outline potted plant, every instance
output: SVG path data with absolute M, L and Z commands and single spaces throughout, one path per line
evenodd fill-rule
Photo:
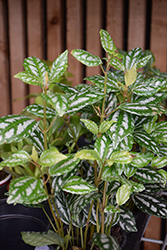
M 100 58 L 84 50 L 76 49 L 72 51 L 72 55 L 82 63 L 89 67 L 100 66 L 103 74 L 87 77 L 92 84 L 80 84 L 74 88 L 56 81 L 63 75 L 68 66 L 68 51 L 63 52 L 53 63 L 51 70 L 40 59 L 33 57 L 26 58 L 23 64 L 25 71 L 18 73 L 15 77 L 28 84 L 39 85 L 42 89 L 41 96 L 43 100 L 43 105 L 33 104 L 25 108 L 26 115 L 11 115 L 0 118 L 0 144 L 23 141 L 26 137 L 32 144 L 32 153 L 23 150 L 19 150 L 0 163 L 2 169 L 5 165 L 9 168 L 17 166 L 27 167 L 31 163 L 35 168 L 34 176 L 28 175 L 13 179 L 10 185 L 7 201 L 8 204 L 18 203 L 30 206 L 35 206 L 47 201 L 52 215 L 49 219 L 52 229 L 45 233 L 22 232 L 23 241 L 33 246 L 54 245 L 56 249 L 94 249 L 98 247 L 103 250 L 110 249 L 120 249 L 118 242 L 111 234 L 112 229 L 116 224 L 126 232 L 137 232 L 133 210 L 135 206 L 146 213 L 167 218 L 167 201 L 160 196 L 160 191 L 166 188 L 167 173 L 163 168 L 167 163 L 167 142 L 166 138 L 167 130 L 167 122 L 158 120 L 160 116 L 167 113 L 163 103 L 166 98 L 166 75 L 151 67 L 154 58 L 150 52 L 136 48 L 128 52 L 118 50 L 108 32 L 102 29 L 100 32 L 101 44 L 106 53 L 106 57 L 103 62 Z M 63 144 L 67 151 L 63 153 L 62 148 L 56 147 L 49 141 L 53 135 L 61 130 L 68 134 L 68 140 Z M 56 84 L 64 93 L 56 93 L 50 90 L 51 84 Z M 83 147 L 79 147 L 78 142 L 81 136 L 87 142 Z

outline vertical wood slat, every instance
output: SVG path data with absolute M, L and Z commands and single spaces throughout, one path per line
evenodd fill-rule
M 63 21 L 62 4 L 63 0 L 47 0 L 47 6 L 46 4 L 47 12 L 47 60 L 54 61 L 60 53 L 62 53 L 64 49 L 63 46 L 63 35 L 65 32 L 63 29 Z
M 44 59 L 44 52 L 43 48 L 44 48 L 43 44 L 42 19 L 42 9 L 41 0 L 35 0 L 37 1 L 32 0 L 28 0 L 30 1 L 27 1 L 27 48 L 28 56 L 34 56 L 41 59 Z M 29 88 L 29 94 L 42 92 L 41 91 L 41 88 L 38 86 L 34 86 L 30 85 Z M 33 103 L 35 99 L 34 98 L 30 98 L 29 103 L 31 104 Z
M 128 32 L 128 50 L 130 50 L 137 47 L 141 47 L 144 51 L 145 47 L 145 37 L 146 29 L 145 31 L 146 25 L 146 1 L 144 0 L 129 0 L 129 13 Z
M 0 68 L 1 66 L 0 73 L 0 116 L 3 116 L 9 114 L 10 110 L 9 89 L 9 80 L 8 76 L 9 72 L 8 63 L 8 57 L 7 38 L 7 32 L 6 34 L 7 28 L 6 15 L 5 6 L 5 2 L 2 0 L 0 0 Z
M 107 0 L 107 11 L 106 28 L 107 30 L 110 34 L 117 48 L 123 49 L 123 40 L 124 42 L 123 33 L 123 2 L 125 1 L 121 0 L 113 1 Z
M 102 1 L 100 0 L 96 0 L 96 5 L 94 1 L 95 0 L 87 0 L 87 4 L 86 5 L 87 9 L 86 14 L 87 12 L 86 19 L 86 50 L 91 53 L 97 56 L 102 57 L 102 49 L 100 41 L 100 33 L 99 35 L 100 30 L 102 27 Z M 90 76 L 93 75 L 98 74 L 102 71 L 101 70 L 99 66 L 97 67 L 86 67 L 86 76 Z
M 10 74 L 11 80 L 11 88 L 12 94 L 11 92 L 12 101 L 16 99 L 24 97 L 26 94 L 26 86 L 20 80 L 13 77 L 16 73 L 20 72 L 23 68 L 22 66 L 24 58 L 25 58 L 25 43 L 24 38 L 25 40 L 24 34 L 25 30 L 23 18 L 23 1 L 21 0 L 10 0 L 8 1 L 9 15 L 9 36 L 10 42 L 9 40 L 10 54 L 10 62 L 11 76 Z M 12 113 L 20 113 L 23 109 L 24 108 L 26 103 L 25 100 L 21 100 L 12 103 Z
M 83 47 L 83 34 L 82 36 L 83 24 L 82 1 L 80 0 L 74 1 L 76 0 L 67 0 L 66 3 L 66 11 L 67 19 L 66 17 L 67 24 L 66 22 L 67 28 L 66 39 L 67 49 L 69 50 L 69 72 L 73 74 L 74 75 L 73 84 L 74 86 L 82 82 L 83 74 L 83 67 L 80 62 L 79 62 L 74 58 L 70 54 L 70 52 L 74 49 L 78 48 L 82 49 Z
M 167 1 L 165 0 L 153 0 L 152 5 L 152 13 L 151 32 L 151 50 L 155 56 L 155 61 L 156 59 L 155 65 L 163 71 L 167 71 Z

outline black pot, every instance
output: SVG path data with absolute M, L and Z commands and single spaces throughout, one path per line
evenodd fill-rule
M 28 245 L 22 240 L 21 233 L 23 231 L 28 231 L 43 232 L 48 230 L 50 226 L 50 224 L 46 216 L 41 208 L 34 208 L 26 207 L 22 205 L 18 204 L 14 206 L 13 204 L 9 206 L 6 202 L 6 199 L 1 199 L 0 202 L 0 249 L 5 250 L 34 250 L 35 247 Z
M 0 199 L 2 199 L 6 197 L 5 193 L 8 191 L 8 187 L 11 177 L 10 173 L 5 179 L 0 181 Z

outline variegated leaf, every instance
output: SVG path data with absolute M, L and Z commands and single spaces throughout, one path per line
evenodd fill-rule
M 109 166 L 105 166 L 104 171 L 103 169 L 102 180 L 108 181 L 108 182 L 116 180 L 119 181 L 120 179 L 120 175 L 122 174 L 123 170 L 122 166 L 124 165 L 120 164 L 119 167 L 115 164 L 114 163 L 111 167 Z
M 154 156 L 155 155 L 149 152 L 147 153 L 141 153 L 131 152 L 134 156 L 134 157 L 131 163 L 132 166 L 137 168 L 141 168 L 148 165 L 151 160 L 152 160 Z
M 109 94 L 111 92 L 119 92 L 120 90 L 119 86 L 118 85 L 118 80 L 113 78 L 112 72 L 109 71 L 107 75 L 107 94 Z
M 56 83 L 57 86 L 63 91 L 67 94 L 73 94 L 78 93 L 78 91 L 75 87 L 69 86 L 65 84 L 61 83 Z
M 65 51 L 57 57 L 57 59 L 53 62 L 51 70 L 51 73 L 49 75 L 49 81 L 50 83 L 54 83 L 63 75 L 66 70 L 68 66 L 68 52 L 67 50 Z
M 97 124 L 93 121 L 88 119 L 80 119 L 84 124 L 88 130 L 94 134 L 98 134 L 98 128 Z
M 148 55 L 143 57 L 137 62 L 137 69 L 142 68 L 145 66 L 146 66 L 146 65 L 150 59 L 151 59 L 152 55 Z
M 103 161 L 107 159 L 109 159 L 110 156 L 113 151 L 112 142 L 109 136 L 105 134 L 103 135 L 102 135 L 98 138 L 96 140 L 94 146 L 94 150 L 98 153 L 100 157 Z
M 0 118 L 0 144 L 6 143 L 17 142 L 21 141 L 22 139 L 26 138 L 37 128 L 38 124 L 35 120 L 25 116 L 17 115 L 9 115 Z
M 157 156 L 152 160 L 151 165 L 153 167 L 155 167 L 159 169 L 165 167 L 167 164 L 167 156 L 161 157 Z
M 125 111 L 129 113 L 141 116 L 153 116 L 154 114 L 151 108 L 146 106 L 147 105 L 142 105 L 139 103 L 122 103 L 119 107 L 120 109 Z
M 137 207 L 144 212 L 150 214 L 150 215 L 154 215 L 163 218 L 167 218 L 167 203 L 166 199 L 165 199 L 154 193 L 155 194 L 150 193 L 142 192 L 144 193 L 139 193 L 132 196 L 134 202 Z
M 115 121 L 111 121 L 113 120 L 109 121 L 104 121 L 100 124 L 99 129 L 99 133 L 104 133 L 110 128 L 113 123 L 115 123 Z
M 101 89 L 105 88 L 104 87 L 104 76 L 98 75 L 92 75 L 94 76 L 89 76 L 83 79 L 89 81 L 95 84 Z
M 127 53 L 125 55 L 122 60 L 122 62 L 126 70 L 126 71 L 133 67 L 135 63 L 136 64 L 137 64 L 141 57 L 141 52 L 142 52 L 141 48 L 137 47 L 137 48 L 131 50 Z
M 4 166 L 13 167 L 14 167 L 18 165 L 23 165 L 28 162 L 30 161 L 30 157 L 28 153 L 26 151 L 22 150 L 20 151 L 19 151 L 13 154 L 6 159 L 1 162 L 0 163 L 0 168 L 1 170 Z
M 110 157 L 110 161 L 111 160 L 116 163 L 123 164 L 127 164 L 131 162 L 133 158 L 132 157 L 132 156 L 129 152 L 125 151 L 116 151 L 112 153 Z
M 152 151 L 157 154 L 159 153 L 159 149 L 157 141 L 155 141 L 154 137 L 148 134 L 144 131 L 135 131 L 134 136 L 134 138 L 139 145 L 145 147 L 149 150 Z
M 81 195 L 90 193 L 94 191 L 97 191 L 97 187 L 96 189 L 95 186 L 91 185 L 91 184 L 80 177 L 78 176 L 73 176 L 68 180 L 68 183 L 67 183 L 63 186 L 63 190 L 70 193 L 75 194 L 79 194 Z
M 124 207 L 121 207 L 120 217 L 119 222 L 119 224 L 124 231 L 129 232 L 137 232 L 136 223 L 133 213 L 128 209 Z
M 47 94 L 42 93 L 41 95 L 44 100 L 54 108 L 57 112 L 57 113 L 60 117 L 64 115 L 68 109 L 69 108 L 68 103 L 68 101 L 65 95 L 57 93 L 47 92 Z
M 149 132 L 149 134 L 155 130 L 156 120 L 157 120 L 157 116 L 155 116 L 151 118 L 148 122 L 143 125 L 143 127 L 148 134 Z
M 121 185 L 119 181 L 113 180 L 115 181 L 110 182 L 108 186 L 106 194 L 109 195 L 115 193 Z
M 52 147 L 52 148 L 46 150 L 41 154 L 39 164 L 41 164 L 43 166 L 51 166 L 59 162 L 59 161 L 63 161 L 62 160 L 67 158 L 67 156 L 59 152 L 56 148 Z
M 114 149 L 117 148 L 118 144 L 128 135 L 133 133 L 134 125 L 133 119 L 131 115 L 123 111 L 119 110 L 118 110 L 109 118 L 112 119 L 114 121 L 116 121 L 116 123 L 114 123 L 106 133 L 110 136 L 113 142 L 113 147 Z
M 128 178 L 132 177 L 136 172 L 137 170 L 138 169 L 132 166 L 130 165 L 132 164 L 126 164 L 124 168 L 124 173 Z
M 130 197 L 130 195 L 132 191 L 131 192 L 131 187 L 127 184 L 123 184 L 117 191 L 116 195 L 116 199 L 117 203 L 119 206 L 122 205 L 128 201 Z
M 99 153 L 94 150 L 90 149 L 83 149 L 79 151 L 75 154 L 75 158 L 89 160 L 98 160 L 96 161 L 100 160 L 100 156 Z
M 100 233 L 94 233 L 92 239 L 93 243 L 98 246 L 99 246 L 100 249 L 105 250 L 121 250 L 121 249 L 117 241 L 114 237 L 110 236 Z
M 24 71 L 22 72 L 20 72 L 14 76 L 14 78 L 18 78 L 19 79 L 25 83 L 32 85 L 37 85 L 41 87 L 42 89 L 43 85 L 43 81 L 42 81 L 37 77 L 34 75 L 28 73 Z
M 120 60 L 116 58 L 112 58 L 110 61 L 110 65 L 116 69 L 119 70 L 125 71 L 125 67 L 124 66 Z
M 55 244 L 61 246 L 63 246 L 64 242 L 64 240 L 60 235 L 53 231 L 49 230 L 48 232 L 21 232 L 22 236 L 22 238 L 26 244 L 28 244 L 32 246 L 36 246 L 40 247 L 47 245 L 51 245 Z
M 43 182 L 41 179 L 37 179 L 34 177 L 26 176 L 22 176 L 24 177 L 17 178 L 12 180 L 12 181 L 10 184 L 9 195 L 7 199 L 7 203 L 10 204 L 14 203 L 14 204 L 18 203 L 23 204 L 38 204 L 45 200 L 47 200 L 48 197 L 43 186 Z
M 44 151 L 44 136 L 42 132 L 40 130 L 36 129 L 28 136 L 28 138 L 33 145 L 40 151 L 42 151 L 40 152 Z
M 80 159 L 73 159 L 74 157 L 75 156 L 71 155 L 69 156 L 65 159 L 60 161 L 54 165 L 52 165 L 49 169 L 50 175 L 53 176 L 58 176 L 63 175 L 67 173 L 72 171 L 78 164 L 80 161 Z
M 71 223 L 71 215 L 69 207 L 67 201 L 66 197 L 63 191 L 59 191 L 61 192 L 57 193 L 53 200 L 51 200 L 53 210 L 56 216 L 57 217 L 59 215 L 61 219 L 61 221 L 68 225 Z M 55 210 L 54 205 L 55 205 L 58 212 L 58 215 L 57 215 L 56 211 Z M 54 200 L 54 204 L 53 206 L 53 202 Z
M 105 109 L 106 115 L 109 115 L 117 106 L 117 98 L 115 94 L 116 93 L 109 93 L 111 94 L 107 95 L 105 103 Z
M 102 63 L 101 59 L 97 56 L 93 55 L 90 53 L 84 50 L 80 49 L 74 49 L 71 53 L 76 59 L 87 66 L 92 67 L 97 66 L 102 64 Z
M 76 220 L 78 219 L 78 216 L 80 212 L 87 204 L 96 199 L 100 197 L 100 194 L 97 192 L 91 192 L 93 193 L 84 194 L 86 195 L 79 196 L 72 202 L 70 206 L 70 210 L 72 214 L 73 219 Z
M 103 48 L 108 54 L 112 54 L 116 49 L 116 47 L 109 33 L 105 30 L 101 29 L 100 32 L 101 44 Z
M 43 119 L 44 117 L 44 106 L 37 104 L 33 103 L 35 104 L 32 104 L 26 107 L 23 111 L 26 111 L 38 117 Z M 56 114 L 55 110 L 52 109 L 48 107 L 46 107 L 46 119 L 51 119 L 55 117 L 56 115 Z
M 165 121 L 160 121 L 162 122 L 158 122 L 156 125 L 155 129 L 152 133 L 152 136 L 158 139 L 159 142 L 167 142 L 167 122 Z
M 87 90 L 89 91 L 78 93 L 80 94 L 74 94 L 70 96 L 68 100 L 69 104 L 69 108 L 68 113 L 78 112 L 80 110 L 85 107 L 89 105 L 91 105 L 102 99 L 105 95 L 101 92 L 100 91 L 96 92 L 90 92 L 90 90 Z
M 134 175 L 134 177 L 142 183 L 159 183 L 159 182 L 163 183 L 164 181 L 163 177 L 162 176 L 158 171 L 154 169 L 149 167 L 144 167 L 146 168 L 138 168 L 138 169 Z
M 129 134 L 125 137 L 124 137 L 117 147 L 117 150 L 130 151 L 131 151 L 134 143 L 133 135 L 131 134 Z

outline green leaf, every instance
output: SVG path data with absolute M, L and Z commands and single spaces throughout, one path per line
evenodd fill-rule
M 149 134 L 155 130 L 156 120 L 157 120 L 157 116 L 155 116 L 151 118 L 148 122 L 143 125 L 144 130 Z
M 111 37 L 107 31 L 102 29 L 100 31 L 101 44 L 103 48 L 108 54 L 112 54 L 116 49 L 116 47 Z
M 132 166 L 130 165 L 132 164 L 128 164 L 126 165 L 125 165 L 124 169 L 124 173 L 128 178 L 131 177 L 136 173 L 137 170 L 138 169 Z
M 111 116 L 110 120 L 111 118 L 114 122 L 115 121 L 117 122 L 113 124 L 113 127 L 112 125 L 108 131 L 107 129 L 107 133 L 111 138 L 113 142 L 113 148 L 117 148 L 118 144 L 127 136 L 128 136 L 133 133 L 134 126 L 134 122 L 132 116 L 126 112 L 119 110 L 118 110 Z
M 155 194 L 150 193 L 142 192 L 144 193 L 139 193 L 132 196 L 132 198 L 136 206 L 141 210 L 146 213 L 151 214 L 149 215 L 154 215 L 163 218 L 167 218 L 167 203 L 166 199 L 165 199 L 154 193 Z
M 33 103 L 35 104 L 32 104 L 26 107 L 23 111 L 26 111 L 38 117 L 43 119 L 44 117 L 44 106 L 37 104 Z M 46 107 L 46 119 L 51 119 L 55 117 L 56 115 L 56 114 L 55 110 L 52 109 L 48 107 Z
M 84 194 L 86 195 L 79 196 L 75 199 L 74 200 L 70 205 L 70 210 L 72 214 L 73 219 L 76 220 L 78 219 L 78 216 L 80 212 L 87 204 L 96 199 L 100 197 L 100 194 L 97 192 L 91 192 L 93 193 Z
M 122 103 L 119 107 L 120 109 L 125 111 L 129 113 L 141 116 L 153 116 L 154 114 L 151 108 L 150 108 L 143 104 L 143 105 L 139 103 Z
M 58 149 L 57 149 L 53 147 L 51 148 L 46 150 L 41 154 L 40 159 L 40 164 L 43 166 L 51 166 L 59 162 L 59 161 L 63 161 L 62 160 L 67 158 L 67 156 L 59 152 Z
M 43 85 L 43 81 L 42 83 L 41 80 L 34 75 L 32 75 L 28 73 L 23 71 L 24 72 L 20 72 L 13 77 L 16 78 L 17 78 L 26 83 L 32 85 L 37 85 L 41 87 L 42 89 Z
M 81 195 L 90 193 L 94 191 L 97 191 L 97 189 L 92 185 L 80 177 L 78 176 L 73 176 L 68 180 L 68 184 L 67 182 L 63 187 L 63 190 L 70 193 L 75 194 L 79 194 Z
M 83 149 L 81 150 L 76 153 L 74 158 L 77 158 L 83 160 L 81 159 L 90 160 L 98 160 L 96 161 L 100 160 L 99 152 L 98 154 L 95 150 L 89 149 Z
M 146 168 L 140 168 L 142 169 L 139 168 L 134 175 L 134 177 L 142 183 L 161 183 L 159 182 L 163 183 L 164 181 L 163 177 L 162 176 L 158 171 L 154 169 L 149 167 L 144 167 Z
M 105 88 L 104 87 L 104 76 L 98 75 L 92 75 L 94 76 L 89 76 L 83 79 L 89 81 L 95 84 L 101 89 Z
M 161 157 L 158 156 L 154 157 L 154 158 L 151 163 L 151 166 L 155 168 L 155 167 L 159 169 L 165 167 L 167 164 L 167 156 Z
M 63 175 L 67 173 L 72 171 L 78 164 L 80 161 L 80 159 L 73 159 L 74 157 L 75 156 L 71 155 L 69 156 L 65 159 L 60 161 L 54 165 L 51 166 L 49 170 L 51 176 L 58 176 Z
M 133 67 L 128 70 L 125 74 L 125 82 L 126 86 L 130 86 L 131 85 L 136 81 L 137 76 L 136 63 Z
M 101 133 L 105 133 L 111 126 L 114 122 L 115 123 L 116 122 L 112 120 L 110 121 L 104 121 L 100 124 L 99 128 L 99 132 Z
M 134 153 L 135 157 L 133 159 L 131 163 L 132 166 L 137 168 L 141 168 L 148 165 L 151 160 L 152 160 L 154 156 L 153 154 L 148 152 L 149 153 L 141 153 L 131 152 L 132 154 Z
M 9 115 L 0 118 L 0 144 L 15 142 L 18 142 L 25 138 L 26 138 L 37 128 L 38 124 L 35 120 L 25 116 L 17 115 Z
M 88 119 L 80 119 L 84 124 L 88 130 L 94 134 L 98 134 L 98 127 L 96 123 L 95 122 Z
M 109 94 L 111 92 L 119 92 L 120 90 L 119 86 L 118 85 L 118 80 L 113 78 L 113 76 L 112 72 L 109 71 L 107 75 L 107 94 Z M 103 84 L 103 88 L 104 90 L 104 86 Z
M 52 65 L 51 72 L 49 75 L 49 81 L 50 83 L 54 83 L 63 75 L 66 70 L 68 66 L 68 52 L 67 50 L 65 51 L 60 55 L 57 58 L 53 63 Z
M 44 151 L 44 136 L 42 132 L 40 130 L 36 129 L 28 136 L 29 141 L 33 144 L 31 145 L 34 145 L 39 151 L 43 152 L 41 151 Z
M 68 101 L 65 95 L 57 93 L 47 92 L 47 94 L 42 93 L 41 95 L 44 100 L 54 108 L 57 112 L 57 113 L 60 117 L 64 115 L 68 109 L 69 108 L 68 103 Z
M 6 159 L 1 162 L 0 164 L 0 168 L 1 170 L 4 166 L 13 167 L 14 167 L 18 165 L 24 165 L 25 163 L 30 161 L 30 157 L 28 153 L 26 151 L 22 150 L 20 151 L 19 151 L 15 153 Z
M 120 187 L 119 188 L 117 191 L 116 195 L 116 199 L 117 203 L 119 206 L 122 205 L 128 201 L 130 197 L 130 195 L 132 191 L 131 192 L 131 187 L 127 184 L 125 184 Z
M 164 185 L 166 185 L 167 179 L 167 174 L 166 170 L 161 169 L 157 171 L 162 175 L 162 176 L 164 180 Z
M 91 67 L 97 66 L 102 64 L 102 63 L 101 59 L 97 56 L 93 55 L 90 53 L 84 50 L 80 49 L 74 49 L 71 53 L 76 59 L 85 65 Z
M 24 177 L 17 178 L 12 180 L 11 184 L 10 182 L 9 196 L 7 199 L 7 203 L 10 204 L 14 203 L 14 204 L 18 203 L 23 204 L 38 204 L 42 202 L 43 201 L 48 199 L 48 197 L 43 186 L 43 180 L 39 179 L 37 179 L 34 177 L 26 176 L 22 176 Z
M 115 151 L 117 152 L 113 152 L 110 157 L 110 161 L 111 160 L 116 163 L 125 164 L 127 164 L 131 162 L 133 158 L 132 157 L 132 156 L 129 152 L 125 151 Z
M 125 137 L 124 137 L 118 145 L 117 148 L 117 150 L 119 150 L 122 151 L 120 150 L 127 151 L 131 151 L 134 143 L 133 135 L 131 134 L 129 134 Z
M 137 232 L 136 223 L 135 219 L 132 212 L 128 209 L 124 207 L 121 207 L 120 217 L 119 222 L 119 224 L 124 231 L 129 232 Z
M 61 83 L 56 83 L 57 86 L 63 91 L 67 94 L 73 94 L 78 93 L 78 91 L 75 87 L 69 86 L 65 84 Z
M 92 239 L 93 243 L 99 247 L 100 249 L 105 250 L 121 250 L 121 249 L 117 241 L 114 237 L 110 236 L 100 233 L 94 233 Z
M 148 134 L 144 131 L 135 131 L 134 136 L 134 138 L 139 145 L 145 147 L 149 150 L 152 151 L 157 154 L 159 153 L 159 149 L 158 144 L 155 140 L 154 137 Z
M 108 135 L 104 134 L 102 135 L 98 138 L 96 140 L 94 146 L 94 150 L 99 154 L 101 159 L 104 161 L 105 159 L 109 159 L 110 156 L 113 151 L 112 143 L 111 139 Z
M 167 122 L 165 121 L 160 121 L 162 122 L 158 122 L 156 125 L 155 129 L 152 133 L 152 136 L 158 139 L 159 142 L 167 142 Z
M 26 244 L 28 244 L 34 246 L 38 246 L 38 247 L 47 245 L 51 245 L 55 244 L 61 246 L 63 246 L 64 242 L 63 238 L 58 234 L 57 233 L 50 230 L 47 232 L 21 232 L 22 236 L 22 238 Z

